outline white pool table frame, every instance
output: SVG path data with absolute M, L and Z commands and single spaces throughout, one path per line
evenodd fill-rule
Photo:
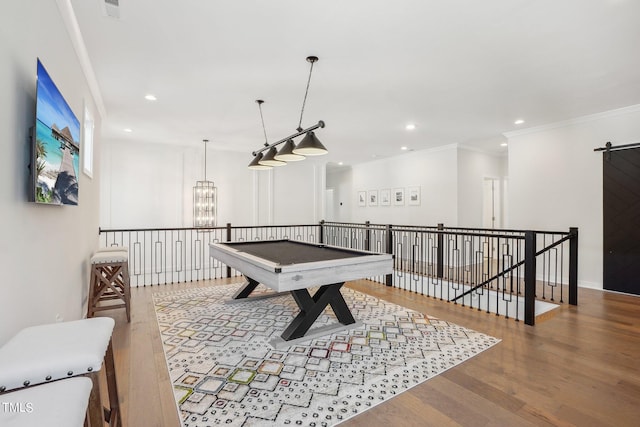
M 290 291 L 301 311 L 282 334 L 282 342 L 287 343 L 304 338 L 308 338 L 307 333 L 311 325 L 327 306 L 331 306 L 342 328 L 356 323 L 340 292 L 342 285 L 347 281 L 389 274 L 393 272 L 393 255 L 384 254 L 305 242 L 292 241 L 292 243 L 359 253 L 359 256 L 329 260 L 307 262 L 296 264 L 279 264 L 247 253 L 238 248 L 243 243 L 253 242 L 231 242 L 239 245 L 235 246 L 223 243 L 210 243 L 210 256 L 242 273 L 249 280 L 232 298 L 237 299 L 247 298 L 256 286 L 261 283 L 277 292 Z M 308 287 L 321 287 L 312 297 L 308 291 Z M 324 333 L 332 332 L 325 329 Z

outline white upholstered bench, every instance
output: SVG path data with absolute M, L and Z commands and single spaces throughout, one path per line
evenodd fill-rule
M 74 378 L 57 381 L 33 387 L 24 388 L 0 395 L 0 426 L 7 427 L 43 427 L 47 426 L 82 427 L 86 418 L 88 399 L 92 386 L 91 379 L 84 377 L 74 377 Z
M 35 326 L 23 329 L 0 348 L 0 393 L 5 393 L 16 389 L 27 388 L 40 384 L 81 375 L 88 375 L 93 383 L 90 397 L 88 414 L 91 427 L 98 426 L 102 427 L 104 420 L 108 421 L 110 426 L 122 426 L 119 405 L 111 336 L 115 323 L 113 319 L 106 317 L 94 318 Z M 104 411 L 100 394 L 99 374 L 104 360 L 109 397 L 109 408 Z M 1 399 L 6 394 L 0 394 Z

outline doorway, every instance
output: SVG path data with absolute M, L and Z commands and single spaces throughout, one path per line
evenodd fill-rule
M 483 183 L 483 228 L 493 229 L 502 227 L 502 217 L 501 213 L 502 201 L 501 180 L 496 178 L 484 178 Z
M 603 289 L 640 295 L 640 146 L 633 148 L 607 151 L 603 152 Z

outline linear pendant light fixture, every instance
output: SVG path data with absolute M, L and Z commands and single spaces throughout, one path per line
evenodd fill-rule
M 304 160 L 305 156 L 311 156 L 327 154 L 328 150 L 323 145 L 315 135 L 313 131 L 326 125 L 321 120 L 315 125 L 305 129 L 301 127 L 303 115 L 309 88 L 314 63 L 318 61 L 317 56 L 309 56 L 306 59 L 311 65 L 299 122 L 297 129 L 298 132 L 271 144 L 268 143 L 264 123 L 261 106 L 265 102 L 262 100 L 256 100 L 259 106 L 263 129 L 265 136 L 265 142 L 264 147 L 253 152 L 254 159 L 248 164 L 249 169 L 258 170 L 266 170 L 274 167 L 286 165 L 286 162 L 291 162 Z M 296 147 L 293 139 L 304 134 L 305 136 Z M 276 147 L 284 143 L 279 152 Z
M 205 148 L 204 165 L 204 181 L 197 181 L 195 186 L 193 188 L 193 197 L 194 227 L 202 228 L 215 227 L 216 223 L 216 204 L 217 190 L 213 181 L 208 181 L 206 177 L 207 159 L 207 146 L 208 140 L 203 140 Z

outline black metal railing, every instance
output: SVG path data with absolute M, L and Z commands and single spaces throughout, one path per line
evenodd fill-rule
M 129 261 L 130 281 L 132 287 L 206 280 L 234 276 L 239 274 L 218 261 L 209 256 L 209 243 L 238 241 L 285 239 L 315 242 L 320 228 L 318 224 L 307 225 L 253 226 L 234 227 L 229 224 L 223 227 L 201 228 L 124 229 L 100 229 L 100 247 L 123 246 L 129 249 Z
M 567 296 L 570 304 L 577 305 L 577 276 L 578 228 L 571 228 L 568 232 L 560 231 L 502 230 L 435 226 L 411 226 L 372 224 L 368 222 L 360 224 L 332 223 L 323 223 L 325 243 L 361 249 L 392 253 L 394 257 L 394 273 L 379 281 L 388 285 L 436 298 L 521 320 L 530 325 L 535 323 L 535 299 L 556 303 L 564 303 Z
M 369 278 L 371 280 L 439 299 L 520 320 L 532 326 L 535 322 L 535 299 L 563 304 L 568 296 L 569 304 L 577 305 L 577 291 L 578 229 L 573 227 L 568 231 L 545 231 L 501 230 L 435 226 L 411 226 L 363 223 L 336 223 L 323 221 L 318 224 L 259 226 L 232 226 L 201 228 L 135 229 L 100 230 L 101 246 L 125 246 L 129 248 L 131 285 L 138 286 L 185 282 L 236 276 L 241 274 L 208 256 L 208 244 L 213 242 L 287 239 L 314 242 L 369 251 L 394 254 L 394 273 L 386 276 Z

